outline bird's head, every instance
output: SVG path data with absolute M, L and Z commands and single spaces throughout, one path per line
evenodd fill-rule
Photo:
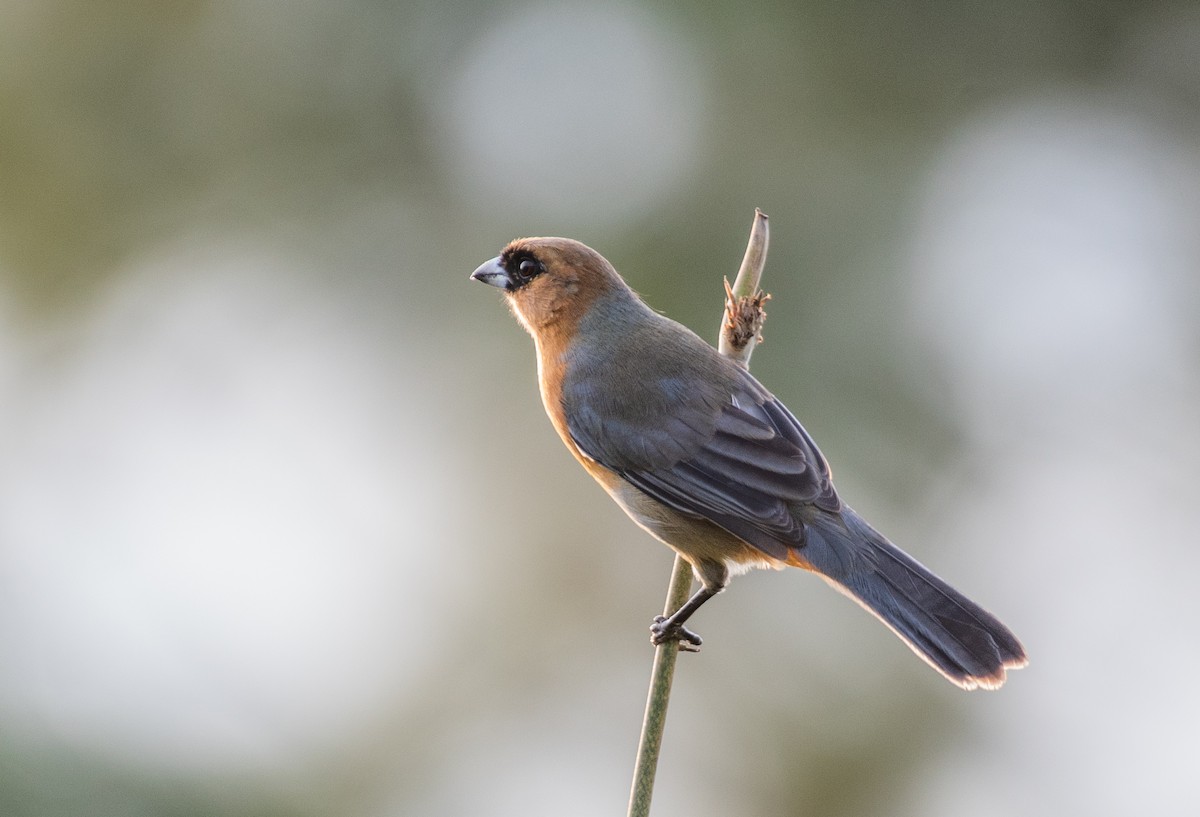
M 610 263 L 597 252 L 576 240 L 553 237 L 519 238 L 506 246 L 500 255 L 484 263 L 470 277 L 504 290 L 506 299 L 519 321 L 535 336 L 557 324 L 577 322 L 599 297 L 627 288 Z

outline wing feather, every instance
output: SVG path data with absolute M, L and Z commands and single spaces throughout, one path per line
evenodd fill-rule
M 705 518 L 775 558 L 786 558 L 788 549 L 804 545 L 804 531 L 794 512 L 797 505 L 810 504 L 835 511 L 842 506 L 831 484 L 828 465 L 811 438 L 790 412 L 749 374 L 738 368 L 723 398 L 704 400 L 678 400 L 666 405 L 665 414 L 650 413 L 640 423 L 630 422 L 636 411 L 602 411 L 591 405 L 567 406 L 568 427 L 573 440 L 585 454 L 617 473 L 646 494 L 685 515 Z M 586 404 L 595 393 L 585 388 L 576 390 L 574 397 Z M 606 416 L 622 417 L 622 421 L 605 420 Z M 662 396 L 652 395 L 648 402 L 652 404 Z

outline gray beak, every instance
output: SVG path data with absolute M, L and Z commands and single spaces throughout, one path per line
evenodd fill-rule
M 472 279 L 506 290 L 511 289 L 511 282 L 508 274 L 500 264 L 500 258 L 496 257 L 479 266 L 471 275 Z

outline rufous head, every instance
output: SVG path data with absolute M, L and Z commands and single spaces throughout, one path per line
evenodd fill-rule
M 472 273 L 471 278 L 503 289 L 512 311 L 529 332 L 537 336 L 538 332 L 560 323 L 575 324 L 597 298 L 618 288 L 627 289 L 612 265 L 600 254 L 578 241 L 556 237 L 533 237 L 514 240 L 506 246 L 500 255 L 484 263 Z

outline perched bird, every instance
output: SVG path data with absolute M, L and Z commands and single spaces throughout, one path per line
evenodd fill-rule
M 1008 670 L 1027 664 L 1023 646 L 1003 624 L 887 540 L 841 500 L 831 481 L 829 466 L 812 439 L 788 409 L 739 364 L 721 354 L 687 328 L 653 311 L 632 291 L 604 257 L 576 240 L 546 237 L 518 239 L 473 272 L 471 278 L 502 289 L 512 312 L 535 339 L 541 395 L 551 422 L 572 454 L 636 523 L 688 560 L 702 586 L 676 613 L 651 625 L 651 641 L 699 645 L 701 639 L 682 625 L 702 604 L 725 588 L 731 576 L 753 567 L 799 567 L 816 573 L 878 617 L 934 668 L 963 689 L 1000 687 Z

